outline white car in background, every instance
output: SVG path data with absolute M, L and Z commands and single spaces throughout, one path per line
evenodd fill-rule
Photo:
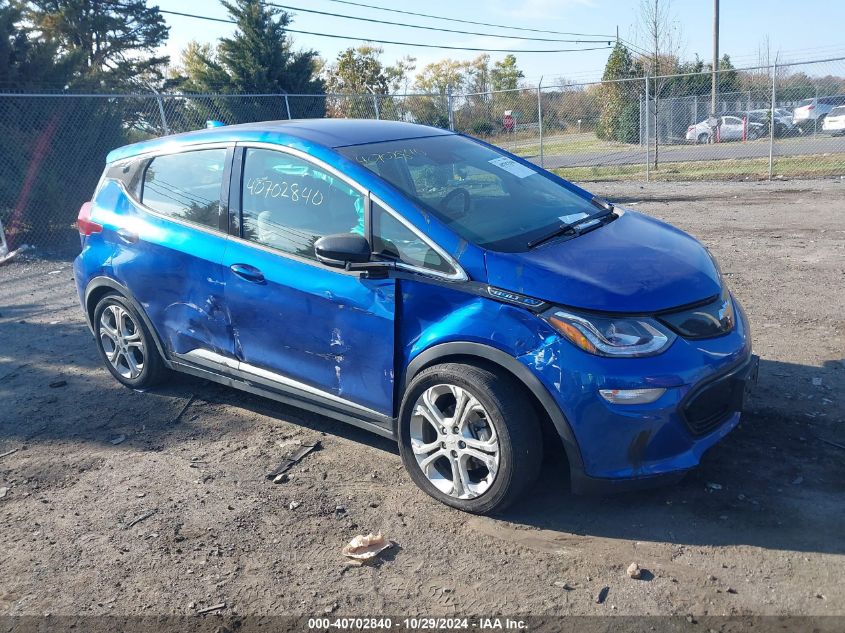
M 742 116 L 731 114 L 727 114 L 718 117 L 719 121 L 719 141 L 742 140 L 744 124 Z M 686 140 L 698 143 L 710 143 L 712 132 L 707 119 L 696 124 L 689 126 L 686 135 Z M 766 126 L 750 120 L 747 124 L 746 139 L 754 140 L 764 135 Z
M 823 122 L 822 129 L 826 132 L 830 132 L 834 135 L 845 135 L 845 105 L 835 107 L 828 113 Z
M 835 107 L 845 105 L 845 95 L 836 95 L 823 97 L 806 99 L 799 104 L 793 111 L 793 122 L 803 134 L 823 129 L 823 123 L 825 118 Z

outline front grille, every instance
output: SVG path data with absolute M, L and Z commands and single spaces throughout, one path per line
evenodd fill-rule
M 747 364 L 720 377 L 709 381 L 691 392 L 685 399 L 680 410 L 685 422 L 691 433 L 698 436 L 706 434 L 714 430 L 727 420 L 730 415 L 741 410 L 745 391 L 748 366 Z

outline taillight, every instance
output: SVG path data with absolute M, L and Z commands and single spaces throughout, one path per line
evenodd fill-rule
M 694 131 L 695 127 L 695 126 L 692 125 L 688 127 L 688 132 L 690 132 Z
M 91 216 L 92 203 L 90 201 L 83 204 L 80 209 L 77 220 L 77 228 L 80 234 L 84 236 L 89 236 L 92 234 L 102 232 L 102 225 L 92 221 Z
M 815 105 L 808 105 L 807 108 L 807 110 L 813 110 L 815 107 Z

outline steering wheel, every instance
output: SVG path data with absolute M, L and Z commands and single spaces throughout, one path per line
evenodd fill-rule
M 458 187 L 449 192 L 440 202 L 439 206 L 442 211 L 448 213 L 451 202 L 459 196 L 463 196 L 463 209 L 456 215 L 463 216 L 470 210 L 471 198 L 470 193 L 466 188 Z

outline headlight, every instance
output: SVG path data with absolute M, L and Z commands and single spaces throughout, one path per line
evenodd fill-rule
M 565 338 L 584 351 L 601 356 L 622 357 L 634 357 L 654 355 L 663 351 L 675 340 L 676 335 L 655 320 L 647 317 L 618 317 L 578 314 L 558 309 L 554 309 L 544 314 L 547 321 Z

